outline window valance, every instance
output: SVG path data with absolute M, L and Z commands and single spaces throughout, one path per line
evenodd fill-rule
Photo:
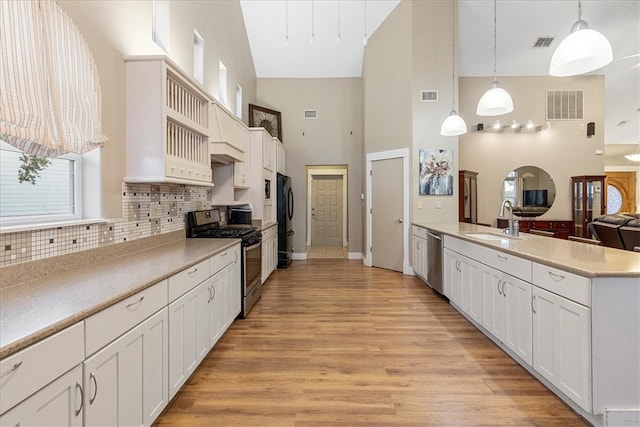
M 101 94 L 97 70 L 91 53 L 82 35 L 72 21 L 56 2 L 49 0 L 26 1 L 22 0 L 1 0 L 0 8 L 0 138 L 25 153 L 48 157 L 54 157 L 67 153 L 81 154 L 101 146 L 107 139 L 101 132 Z

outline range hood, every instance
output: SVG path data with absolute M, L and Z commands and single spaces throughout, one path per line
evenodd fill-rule
M 210 125 L 209 150 L 212 162 L 226 164 L 244 161 L 248 137 L 248 128 L 223 106 L 217 102 L 213 102 L 210 109 Z

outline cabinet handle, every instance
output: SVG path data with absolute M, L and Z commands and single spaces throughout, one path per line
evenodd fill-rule
M 549 276 L 554 280 L 556 281 L 560 281 L 565 279 L 566 277 L 562 275 L 556 274 L 550 271 L 548 271 Z
M 499 280 L 497 285 L 499 294 L 503 295 L 502 294 L 501 290 L 500 288 L 502 280 Z
M 506 281 L 504 279 L 502 282 L 502 293 L 504 297 L 506 297 L 505 286 Z
M 136 301 L 127 305 L 126 304 L 126 308 L 130 308 L 141 303 L 143 301 L 144 297 L 145 296 L 141 296 L 139 299 L 139 300 Z
M 531 308 L 533 313 L 535 314 L 536 312 L 534 305 L 534 303 L 535 295 L 532 295 L 531 300 Z
M 222 255 L 221 253 L 221 257 L 223 258 L 227 256 L 228 254 L 229 253 L 225 251 Z
M 208 301 L 206 302 L 210 303 L 213 298 L 212 299 L 212 294 L 211 287 L 208 287 L 209 295 Z
M 497 256 L 500 261 L 505 261 L 509 258 L 508 257 L 504 256 L 502 256 L 498 254 Z
M 215 286 L 211 286 L 212 292 L 213 293 L 212 300 L 215 299 L 216 291 Z
M 97 384 L 97 380 L 93 373 L 90 373 L 90 381 L 92 380 L 94 384 L 94 396 L 89 399 L 89 403 L 92 404 L 97 396 L 98 388 Z
M 190 276 L 194 274 L 198 271 L 198 268 L 197 267 L 195 268 L 191 271 L 190 271 L 186 273 Z
M 77 417 L 81 412 L 83 408 L 84 400 L 84 394 L 82 386 L 77 382 L 76 383 L 76 389 L 80 391 L 81 398 L 80 401 L 80 407 L 76 410 L 75 411 L 75 416 Z
M 22 365 L 23 361 L 19 361 L 21 362 L 16 363 L 7 371 L 1 374 L 0 373 L 0 378 L 3 378 L 13 373 L 14 372 Z

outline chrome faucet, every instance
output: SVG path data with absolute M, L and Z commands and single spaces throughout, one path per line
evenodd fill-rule
M 503 230 L 503 234 L 507 234 L 514 237 L 519 237 L 519 225 L 518 221 L 513 219 L 513 206 L 510 200 L 506 199 L 502 203 L 499 213 L 499 216 L 504 216 L 504 211 L 505 207 L 509 210 L 508 224 L 508 228 Z

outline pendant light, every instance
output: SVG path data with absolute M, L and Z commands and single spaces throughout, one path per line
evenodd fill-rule
M 452 97 L 451 110 L 449 115 L 442 124 L 440 134 L 443 136 L 458 136 L 467 133 L 467 127 L 465 122 L 457 113 L 455 109 L 455 66 L 457 62 L 455 46 L 456 36 L 457 7 L 456 9 L 456 3 L 453 3 L 452 36 Z
M 485 92 L 478 103 L 476 114 L 480 116 L 493 116 L 506 114 L 512 112 L 514 108 L 512 98 L 506 90 L 500 87 L 496 77 L 496 66 L 497 58 L 496 60 L 497 43 L 496 39 L 497 31 L 497 0 L 494 0 L 494 20 L 493 43 L 494 62 L 493 67 L 494 79 L 489 90 Z
M 640 162 L 640 137 L 639 137 L 635 152 L 633 154 L 629 154 L 624 156 L 625 158 L 631 161 Z
M 572 27 L 569 35 L 563 39 L 554 52 L 550 64 L 549 75 L 558 77 L 571 76 L 587 73 L 600 68 L 610 63 L 613 58 L 612 48 L 608 40 L 604 35 L 597 31 L 590 29 L 587 23 L 581 19 L 582 11 L 581 1 L 578 0 L 578 20 Z

